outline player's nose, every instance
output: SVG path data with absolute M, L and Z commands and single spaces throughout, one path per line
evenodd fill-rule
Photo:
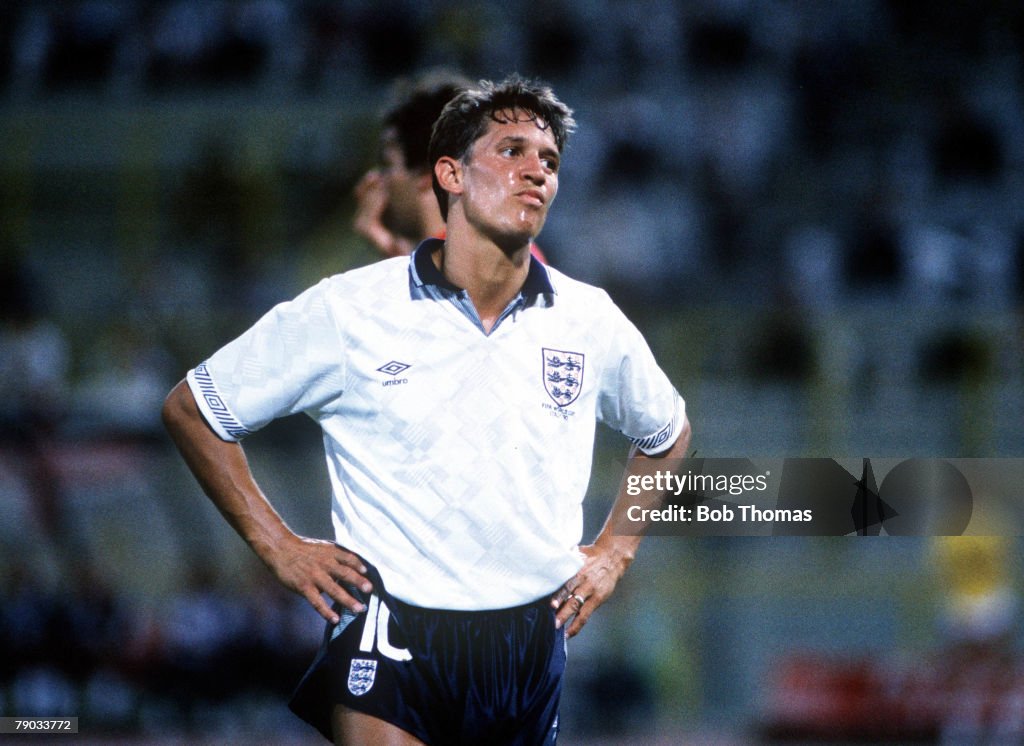
M 523 160 L 521 172 L 522 177 L 541 186 L 547 180 L 548 174 L 543 161 L 539 154 L 534 153 L 528 156 Z

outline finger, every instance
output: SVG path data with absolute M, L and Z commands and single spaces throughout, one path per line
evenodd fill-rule
M 566 631 L 567 638 L 572 638 L 580 632 L 589 619 L 592 610 L 586 610 L 586 609 L 576 614 Z
M 329 583 L 325 583 L 319 590 L 318 597 L 322 599 L 321 593 L 327 595 L 331 600 L 340 604 L 345 608 L 355 613 L 361 613 L 366 609 L 365 605 L 348 592 L 343 586 L 333 581 L 333 578 Z
M 572 599 L 572 595 L 567 589 L 562 589 L 552 597 L 551 604 L 556 613 L 555 619 L 556 629 L 561 627 L 576 611 L 576 605 Z
M 567 592 L 566 596 L 556 608 L 555 623 L 556 629 L 559 629 L 571 619 L 579 614 L 586 601 L 586 597 L 577 587 L 576 592 Z
M 551 603 L 553 608 L 560 608 L 565 602 L 571 598 L 574 593 L 579 594 L 583 579 L 578 575 L 573 577 L 569 580 L 553 595 Z
M 332 624 L 339 624 L 340 618 L 326 602 L 322 596 L 314 590 L 309 591 L 304 591 L 302 594 L 314 609 L 328 622 Z
M 336 623 L 337 615 L 331 610 L 322 597 L 325 593 L 331 600 L 356 613 L 362 612 L 366 607 L 349 592 L 349 588 L 372 589 L 372 584 L 364 577 L 348 566 L 340 563 L 341 553 L 337 551 L 338 547 L 330 546 L 330 554 L 326 555 L 322 552 L 311 558 L 313 562 L 305 579 L 298 584 L 297 589 L 329 622 Z
M 333 556 L 338 563 L 350 568 L 361 574 L 365 574 L 369 569 L 358 555 L 343 548 L 335 545 Z
M 564 586 L 554 594 L 551 599 L 551 604 L 552 608 L 557 609 L 561 607 L 569 596 L 569 591 Z
M 574 615 L 569 626 L 566 631 L 567 637 L 572 638 L 581 631 L 583 627 L 589 620 L 594 611 L 602 604 L 602 600 L 597 594 L 588 594 L 584 601 Z
M 366 577 L 368 568 L 359 556 L 340 547 L 333 557 L 342 570 L 331 574 L 342 580 L 358 587 L 365 592 L 372 592 L 372 585 Z
M 340 584 L 346 584 L 350 586 L 358 588 L 365 593 L 369 593 L 373 590 L 373 586 L 369 579 L 363 574 L 347 565 L 337 565 L 329 571 L 330 578 Z M 366 572 L 364 567 L 362 573 Z
M 556 609 L 555 618 L 555 629 L 561 629 L 574 613 L 564 605 Z

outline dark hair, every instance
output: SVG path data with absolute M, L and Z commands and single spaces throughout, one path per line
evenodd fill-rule
M 383 113 L 383 125 L 396 133 L 398 146 L 402 152 L 407 169 L 429 169 L 432 165 L 428 158 L 428 148 L 433 125 L 447 102 L 460 92 L 472 85 L 472 81 L 459 73 L 443 68 L 437 68 L 423 73 L 415 77 L 399 79 L 393 86 L 390 103 Z
M 507 122 L 500 114 L 506 111 L 527 114 L 533 121 L 542 120 L 543 127 L 551 130 L 559 151 L 563 150 L 569 136 L 575 129 L 576 124 L 570 108 L 560 101 L 549 87 L 537 81 L 524 79 L 513 74 L 498 84 L 483 79 L 474 87 L 462 91 L 448 103 L 435 123 L 430 141 L 428 161 L 432 165 L 445 156 L 461 160 L 468 154 L 474 142 L 484 134 L 490 122 Z M 448 219 L 448 195 L 433 174 L 433 187 L 443 218 Z

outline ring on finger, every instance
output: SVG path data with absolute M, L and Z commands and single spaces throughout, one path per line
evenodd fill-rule
M 576 602 L 576 607 L 578 611 L 581 608 L 585 602 L 586 599 L 577 594 L 574 593 L 569 596 Z

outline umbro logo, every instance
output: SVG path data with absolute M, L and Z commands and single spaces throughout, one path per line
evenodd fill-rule
M 382 386 L 391 386 L 409 383 L 407 378 L 397 378 L 397 376 L 412 366 L 398 361 L 392 360 L 378 368 L 376 370 L 392 377 L 391 379 L 382 381 Z
M 396 376 L 410 367 L 410 365 L 397 361 L 393 360 L 376 369 L 378 371 L 392 376 Z

